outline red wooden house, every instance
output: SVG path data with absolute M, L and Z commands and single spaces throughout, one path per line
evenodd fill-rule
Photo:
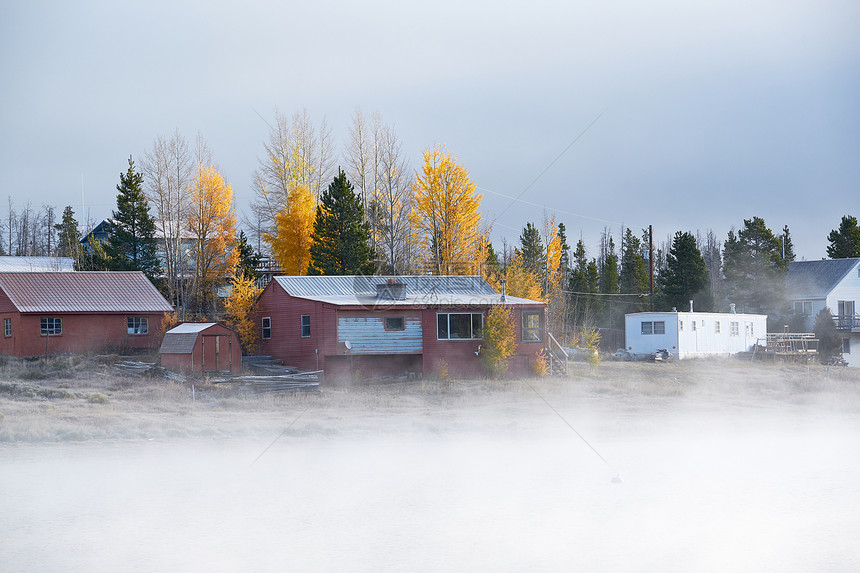
M 513 309 L 518 327 L 518 347 L 510 362 L 511 375 L 527 374 L 536 355 L 546 345 L 545 303 L 513 297 L 501 297 L 482 278 L 474 276 L 276 276 L 266 287 L 256 303 L 253 315 L 259 327 L 260 353 L 280 358 L 287 364 L 307 370 L 325 370 L 326 377 L 345 378 L 359 372 L 362 377 L 411 373 L 417 375 L 434 373 L 442 359 L 446 364 L 454 377 L 478 377 L 483 375 L 479 357 L 482 345 L 484 320 L 491 307 L 505 304 Z
M 238 373 L 241 368 L 241 346 L 236 332 L 218 323 L 183 323 L 166 332 L 159 351 L 162 366 L 170 370 L 195 373 L 216 373 L 225 372 Z
M 49 354 L 98 352 L 106 350 L 149 349 L 157 348 L 159 341 L 157 334 L 163 315 L 174 310 L 142 272 L 22 272 L 0 273 L 0 317 L 3 323 L 3 335 L 0 339 L 0 353 L 23 357 Z

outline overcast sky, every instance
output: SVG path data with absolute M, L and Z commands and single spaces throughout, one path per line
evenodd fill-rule
M 622 225 L 638 230 L 653 224 L 657 240 L 677 230 L 714 230 L 721 240 L 745 219 L 760 215 L 774 231 L 789 225 L 799 258 L 825 257 L 826 236 L 846 213 L 860 216 L 860 5 L 857 1 L 735 0 L 684 2 L 616 0 L 512 3 L 451 0 L 417 3 L 398 1 L 214 2 L 210 1 L 4 2 L 0 12 L 0 215 L 6 218 L 8 194 L 15 206 L 72 205 L 81 220 L 82 178 L 87 217 L 98 222 L 115 208 L 116 186 L 131 154 L 140 159 L 156 137 L 179 131 L 192 141 L 201 132 L 235 193 L 239 210 L 247 213 L 252 177 L 276 107 L 288 115 L 305 107 L 316 124 L 325 116 L 342 151 L 354 109 L 378 113 L 397 130 L 413 168 L 420 166 L 422 149 L 444 142 L 484 192 L 483 210 L 495 222 L 493 241 L 515 243 L 526 221 L 541 222 L 545 208 L 567 226 L 571 245 L 581 236 L 594 257 L 600 231 L 608 226 L 618 241 Z

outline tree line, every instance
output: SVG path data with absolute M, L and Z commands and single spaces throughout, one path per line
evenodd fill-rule
M 180 132 L 156 138 L 138 166 L 131 157 L 117 187 L 117 206 L 106 223 L 107 241 L 81 241 L 81 230 L 71 206 L 66 207 L 57 223 L 51 207 L 10 209 L 0 253 L 71 256 L 79 269 L 142 270 L 185 317 L 213 318 L 221 309 L 215 292 L 229 282 L 249 300 L 260 259 L 270 258 L 284 274 L 476 274 L 511 296 L 547 301 L 550 328 L 566 338 L 590 329 L 622 330 L 624 313 L 646 310 L 686 309 L 692 299 L 695 310 L 726 310 L 733 302 L 739 311 L 767 313 L 779 322 L 791 317 L 782 295 L 782 278 L 794 256 L 789 228 L 774 233 L 759 216 L 748 219 L 721 240 L 712 232 L 677 231 L 649 249 L 648 230 L 621 229 L 617 236 L 605 228 L 593 252 L 580 240 L 571 248 L 565 225 L 546 215 L 541 223 L 527 222 L 516 245 L 493 245 L 489 239 L 491 223 L 481 212 L 482 197 L 464 166 L 442 145 L 424 150 L 418 169 L 410 167 L 395 129 L 377 113 L 367 116 L 357 109 L 351 120 L 348 143 L 338 159 L 331 132 L 324 120 L 317 130 L 304 109 L 290 117 L 276 111 L 252 180 L 254 196 L 240 231 L 231 185 L 223 180 L 205 140 L 199 135 L 192 145 Z M 828 257 L 860 256 L 860 231 L 856 218 L 846 215 L 829 236 Z

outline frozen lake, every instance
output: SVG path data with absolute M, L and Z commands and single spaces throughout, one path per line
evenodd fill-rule
M 717 413 L 679 417 L 665 423 L 658 415 L 603 434 L 587 426 L 578 428 L 625 479 L 623 484 L 609 483 L 615 473 L 551 412 L 528 431 L 387 434 L 384 430 L 361 436 L 284 436 L 253 464 L 272 439 L 200 440 L 0 446 L 0 570 L 17 572 L 226 571 L 857 571 L 860 567 L 860 424 L 853 415 L 758 409 L 725 417 Z

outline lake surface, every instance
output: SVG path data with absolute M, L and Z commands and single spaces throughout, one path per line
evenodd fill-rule
M 860 562 L 860 422 L 845 414 L 756 410 L 725 417 L 715 413 L 663 420 L 659 415 L 589 437 L 591 443 L 612 466 L 605 463 L 552 414 L 527 432 L 386 435 L 385 430 L 360 436 L 283 436 L 257 460 L 272 439 L 210 440 L 0 446 L 0 570 L 17 572 L 226 571 L 858 571 Z M 625 482 L 610 483 L 617 468 Z

